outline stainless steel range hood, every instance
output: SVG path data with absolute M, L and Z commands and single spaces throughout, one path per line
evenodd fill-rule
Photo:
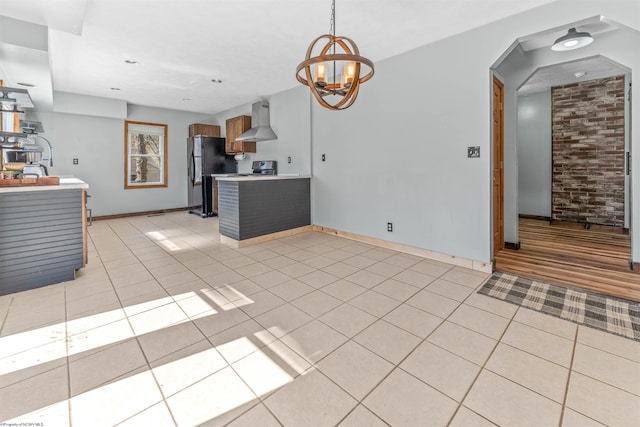
M 253 104 L 252 107 L 252 128 L 247 131 L 235 139 L 239 141 L 260 141 L 273 140 L 277 139 L 277 135 L 273 131 L 270 126 L 270 121 L 269 104 L 265 101 L 261 101 Z

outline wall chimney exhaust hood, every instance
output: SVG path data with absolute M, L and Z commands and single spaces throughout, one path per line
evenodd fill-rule
M 253 104 L 252 107 L 252 128 L 247 131 L 235 139 L 239 141 L 260 141 L 273 140 L 277 139 L 277 135 L 273 131 L 270 126 L 270 121 L 269 104 L 265 101 L 261 101 Z

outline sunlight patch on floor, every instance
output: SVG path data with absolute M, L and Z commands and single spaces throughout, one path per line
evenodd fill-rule
M 134 332 L 126 319 L 123 309 L 116 309 L 69 321 L 60 323 L 10 335 L 0 338 L 0 376 L 9 373 L 95 349 L 134 337 Z M 183 315 L 178 317 L 161 308 L 174 306 L 171 296 L 126 307 L 131 320 L 138 335 L 154 332 L 169 326 L 186 322 L 191 320 Z M 197 296 L 195 292 L 189 292 L 174 296 L 177 299 Z M 40 343 L 36 347 L 32 347 L 33 343 Z M 208 315 L 218 313 L 212 310 Z

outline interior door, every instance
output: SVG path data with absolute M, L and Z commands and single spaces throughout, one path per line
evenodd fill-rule
M 494 75 L 493 80 L 493 100 L 492 104 L 493 140 L 493 225 L 493 258 L 504 246 L 504 196 L 503 192 L 504 180 L 504 111 L 503 107 L 504 103 L 504 85 Z

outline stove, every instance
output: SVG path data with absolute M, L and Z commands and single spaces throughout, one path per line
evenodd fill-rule
M 253 161 L 252 164 L 253 175 L 277 175 L 277 161 L 270 160 L 268 161 Z

